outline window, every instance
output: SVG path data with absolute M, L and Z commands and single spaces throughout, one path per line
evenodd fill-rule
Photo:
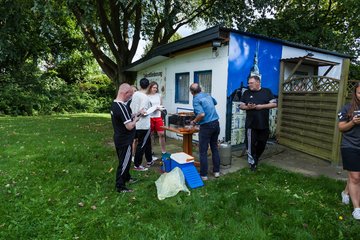
M 175 103 L 179 103 L 188 104 L 189 102 L 189 73 L 176 73 L 175 76 Z
M 199 84 L 201 87 L 203 92 L 211 94 L 212 84 L 212 71 L 210 70 L 206 71 L 198 71 L 194 73 L 194 82 Z

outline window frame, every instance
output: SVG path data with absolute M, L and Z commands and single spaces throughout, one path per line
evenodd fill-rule
M 203 89 L 202 90 L 202 91 L 211 95 L 212 89 L 212 70 L 202 70 L 200 71 L 194 71 L 194 83 L 198 83 L 201 87 L 201 84 L 199 82 L 199 75 L 202 73 L 210 73 L 210 78 L 211 76 L 210 82 L 211 86 L 210 87 L 210 92 L 208 92 Z
M 175 103 L 185 104 L 189 104 L 190 96 L 189 97 L 190 77 L 190 72 L 181 72 L 179 73 L 175 73 Z M 187 96 L 187 100 L 180 100 L 179 97 L 179 81 L 180 81 L 179 77 L 186 75 L 188 76 L 188 85 L 185 91 L 187 91 L 188 95 Z

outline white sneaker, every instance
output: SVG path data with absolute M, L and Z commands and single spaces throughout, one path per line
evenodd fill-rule
M 352 216 L 355 218 L 353 219 L 360 220 L 360 208 L 355 208 L 352 214 Z
M 201 176 L 201 178 L 203 181 L 207 181 L 208 179 L 208 177 L 206 176 Z
M 150 168 L 153 164 L 154 165 L 155 162 L 153 161 L 149 162 L 147 162 L 146 167 L 146 168 Z
M 159 159 L 155 156 L 152 156 L 152 161 L 155 161 Z
M 134 165 L 134 170 L 139 171 L 146 171 L 149 169 L 147 168 L 146 168 L 141 165 L 137 167 L 135 166 Z
M 341 193 L 342 201 L 342 203 L 348 205 L 350 201 L 350 198 L 348 194 L 346 194 L 343 190 Z
M 214 172 L 214 176 L 215 178 L 219 178 L 220 176 L 220 172 Z

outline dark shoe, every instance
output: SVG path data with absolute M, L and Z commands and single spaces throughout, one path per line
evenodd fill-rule
M 129 184 L 133 184 L 139 181 L 139 179 L 135 178 L 130 178 L 129 182 L 128 180 Z
M 117 192 L 122 193 L 130 193 L 134 191 L 131 189 L 129 189 L 125 187 L 120 187 L 122 188 L 117 188 Z
M 250 170 L 254 172 L 257 170 L 257 165 L 255 164 L 250 164 Z

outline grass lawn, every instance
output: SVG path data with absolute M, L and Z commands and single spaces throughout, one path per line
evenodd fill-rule
M 133 176 L 142 180 L 131 186 L 136 192 L 128 194 L 120 194 L 114 191 L 114 180 L 117 161 L 112 141 L 112 128 L 109 114 L 79 114 L 38 117 L 0 117 L 0 239 L 257 239 L 360 239 L 360 222 L 353 220 L 351 216 L 352 207 L 341 204 L 340 193 L 345 183 L 326 178 L 309 178 L 264 165 L 255 173 L 245 169 L 235 173 L 226 175 L 219 179 L 206 182 L 206 186 L 192 191 L 190 196 L 180 192 L 177 196 L 161 201 L 157 199 L 154 181 L 160 176 L 157 166 L 145 173 L 131 172 Z

